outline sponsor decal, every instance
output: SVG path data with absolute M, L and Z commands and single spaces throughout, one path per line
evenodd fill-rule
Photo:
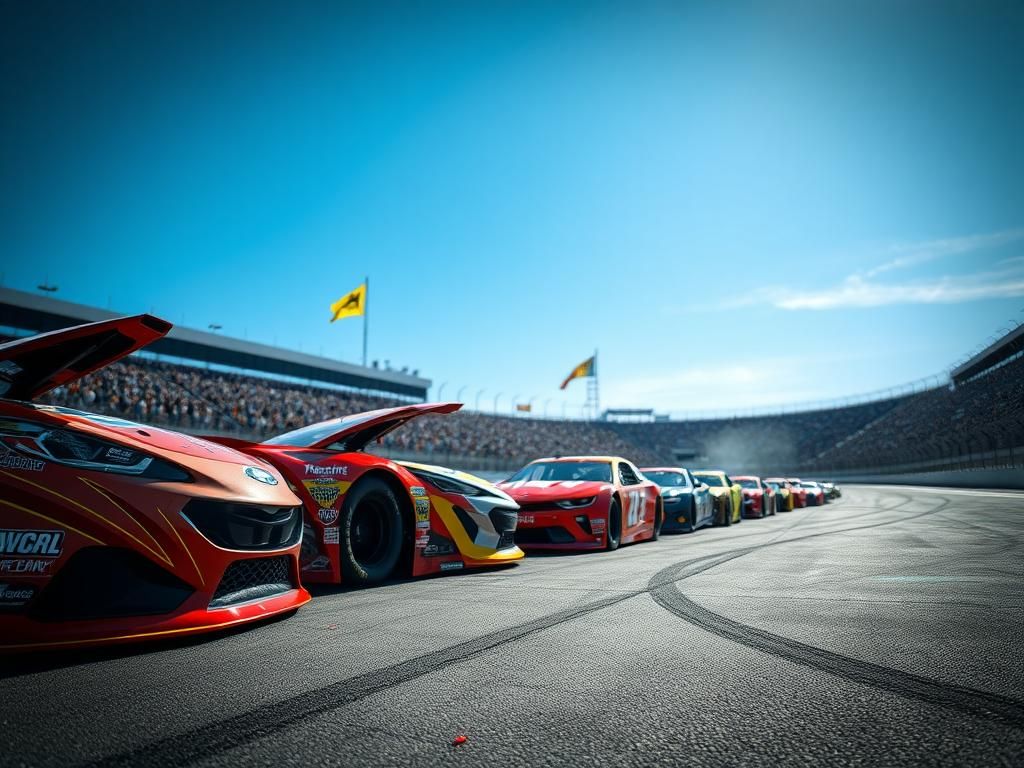
M 410 491 L 411 495 L 415 497 L 422 497 L 427 495 L 425 488 L 422 486 L 411 486 Z
M 606 519 L 597 519 L 593 518 L 590 520 L 591 528 L 595 533 L 604 532 L 606 525 Z
M 425 520 L 417 520 L 416 525 L 416 529 L 430 529 L 430 523 L 429 519 Z
M 28 602 L 34 597 L 36 590 L 35 586 L 4 583 L 0 583 L 0 609 L 7 608 L 14 608 L 22 606 Z
M 306 476 L 321 477 L 347 477 L 349 468 L 347 465 L 329 464 L 323 465 L 306 463 L 304 468 Z
M 423 555 L 426 557 L 432 557 L 449 555 L 454 554 L 455 550 L 454 546 L 449 542 L 438 544 L 429 544 L 424 548 Z
M 461 570 L 464 566 L 464 563 L 461 561 L 448 561 L 440 564 L 440 570 L 443 571 Z
M 518 522 L 521 524 L 525 524 L 529 525 L 535 523 L 535 516 L 531 514 L 518 514 Z
M 64 530 L 32 530 L 0 529 L 0 555 L 34 555 L 44 557 L 59 557 L 61 553 L 65 534 Z
M 323 525 L 330 526 L 337 522 L 340 513 L 337 509 L 331 508 L 320 508 L 318 511 L 318 518 Z
M 252 479 L 265 484 L 273 486 L 277 485 L 278 483 L 277 479 L 270 473 L 260 468 L 253 466 L 245 466 L 243 472 Z
M 324 528 L 323 540 L 325 544 L 339 544 L 339 528 L 335 526 Z
M 4 453 L 0 457 L 0 467 L 30 471 L 42 471 L 44 467 L 44 462 L 42 461 L 23 456 L 12 451 L 4 449 Z
M 416 518 L 417 522 L 427 522 L 430 518 L 430 504 L 429 499 L 422 499 L 418 498 L 415 500 Z
M 302 570 L 307 571 L 323 571 L 330 570 L 330 561 L 327 556 L 321 555 L 316 558 L 308 564 L 304 566 Z
M 0 373 L 10 375 L 16 375 L 24 370 L 12 360 L 4 360 L 0 362 Z
M 343 481 L 333 480 L 326 478 L 319 478 L 317 479 L 304 481 L 303 483 L 313 499 L 323 508 L 331 507 L 335 505 L 341 493 Z
M 18 574 L 28 576 L 48 575 L 50 566 L 56 561 L 50 559 L 4 559 L 0 561 L 0 574 Z

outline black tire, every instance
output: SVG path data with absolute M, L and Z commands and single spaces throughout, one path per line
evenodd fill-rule
M 723 525 L 727 527 L 732 525 L 732 501 L 730 497 L 723 505 Z
M 691 498 L 690 513 L 690 533 L 697 531 L 697 502 L 695 498 Z
M 653 533 L 650 541 L 658 541 L 664 521 L 664 516 L 663 509 L 660 503 L 656 504 L 656 508 Z
M 613 497 L 611 501 L 606 529 L 606 551 L 614 551 L 619 547 L 621 540 L 621 529 L 622 525 L 621 512 L 621 507 L 617 499 Z
M 360 481 L 346 496 L 339 520 L 340 536 L 340 555 L 343 583 L 354 586 L 363 586 L 378 583 L 388 578 L 394 570 L 401 556 L 403 540 L 403 522 L 400 507 L 390 487 L 382 480 L 372 477 Z

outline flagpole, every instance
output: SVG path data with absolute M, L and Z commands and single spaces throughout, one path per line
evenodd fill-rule
M 364 317 L 363 340 L 363 367 L 367 367 L 367 351 L 368 329 L 368 305 L 369 283 L 368 275 L 365 279 L 364 306 L 363 311 Z

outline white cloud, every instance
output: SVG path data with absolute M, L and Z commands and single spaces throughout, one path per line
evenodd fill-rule
M 945 276 L 935 279 L 896 284 L 874 282 L 856 275 L 846 278 L 839 287 L 815 292 L 786 296 L 774 302 L 775 306 L 789 310 L 809 309 L 820 310 L 854 307 L 862 308 L 901 304 L 933 304 L 956 303 L 985 299 L 1024 297 L 1024 274 L 1013 270 L 960 277 Z
M 984 252 L 1024 240 L 1024 229 L 890 246 L 877 255 L 892 258 L 866 271 L 849 275 L 838 285 L 795 294 L 792 286 L 767 286 L 750 290 L 712 305 L 692 304 L 682 308 L 664 308 L 663 313 L 667 315 L 696 312 L 719 311 L 758 305 L 768 305 L 787 310 L 818 310 L 873 307 L 902 304 L 947 304 L 989 299 L 1023 297 L 1024 293 L 1024 256 L 1008 256 L 994 263 L 995 270 L 963 275 L 950 275 L 900 282 L 886 282 L 874 279 L 881 275 L 947 257 Z
M 915 243 L 891 245 L 883 253 L 891 256 L 890 260 L 867 271 L 864 276 L 869 278 L 887 272 L 929 262 L 949 256 L 960 255 L 997 248 L 1005 245 L 1024 240 L 1024 229 L 1014 229 L 1000 232 L 943 239 Z

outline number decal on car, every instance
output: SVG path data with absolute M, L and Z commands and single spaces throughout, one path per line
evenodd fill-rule
M 645 502 L 643 492 L 638 490 L 629 491 L 629 507 L 627 517 L 627 526 L 633 526 L 643 522 Z

